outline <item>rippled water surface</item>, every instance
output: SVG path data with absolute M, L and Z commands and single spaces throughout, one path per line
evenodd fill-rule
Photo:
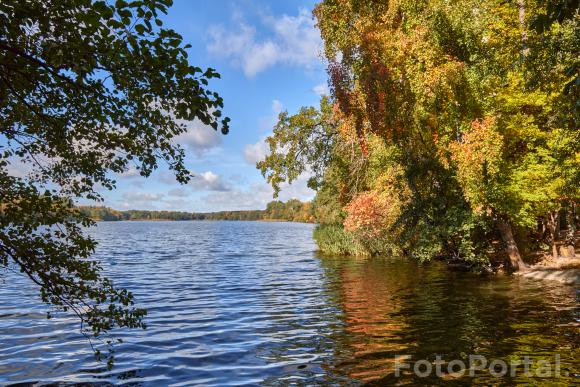
M 240 222 L 115 222 L 101 223 L 91 232 L 100 243 L 97 255 L 116 284 L 131 289 L 141 306 L 148 308 L 147 330 L 117 333 L 126 341 L 117 347 L 116 366 L 110 371 L 94 361 L 90 347 L 79 331 L 78 321 L 62 316 L 46 321 L 46 309 L 39 301 L 36 288 L 18 274 L 0 272 L 0 385 L 19 383 L 86 383 L 124 385 L 267 385 L 452 384 L 507 384 L 570 385 L 579 383 L 579 334 L 578 289 L 572 286 L 508 277 L 483 278 L 464 273 L 455 273 L 438 264 L 423 266 L 401 259 L 376 258 L 365 260 L 317 256 L 311 236 L 313 225 L 288 223 Z M 493 379 L 488 371 L 477 372 L 474 378 L 458 374 L 419 378 L 408 372 L 395 376 L 395 356 L 404 356 L 408 363 L 424 358 L 432 362 L 438 354 L 445 361 L 464 359 L 471 354 L 509 361 L 529 356 L 532 361 L 542 359 L 553 362 L 558 353 L 562 378 L 526 378 L 519 372 L 513 377 Z

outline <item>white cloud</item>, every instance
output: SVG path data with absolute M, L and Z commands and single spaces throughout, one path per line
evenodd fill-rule
M 281 190 L 277 199 L 278 200 L 285 201 L 296 198 L 303 201 L 308 200 L 312 200 L 315 194 L 315 191 L 309 188 L 307 184 L 310 177 L 312 176 L 310 172 L 305 172 L 300 175 L 292 184 L 284 183 L 280 185 Z M 269 187 L 270 192 L 273 192 L 273 188 Z M 271 201 L 271 199 L 267 201 Z
M 272 112 L 276 117 L 279 115 L 283 108 L 283 106 L 282 102 L 276 99 L 275 98 L 272 102 Z
M 273 190 L 270 185 L 264 182 L 251 184 L 247 189 L 236 189 L 228 191 L 216 192 L 203 197 L 204 211 L 242 210 L 261 209 L 265 209 L 267 203 L 273 200 Z M 309 176 L 303 173 L 292 185 L 284 184 L 277 200 L 285 201 L 294 198 L 304 201 L 311 200 L 315 192 L 307 187 L 307 181 Z
M 192 176 L 190 180 L 186 185 L 196 191 L 226 191 L 230 189 L 230 187 L 221 176 L 211 171 L 201 172 L 202 173 L 195 172 L 191 172 Z M 175 178 L 175 175 L 170 171 L 160 171 L 158 178 L 159 181 L 165 184 L 172 185 L 179 184 Z M 180 187 L 169 190 L 168 193 L 169 196 L 178 197 L 184 197 L 190 195 L 187 191 Z
M 265 158 L 269 151 L 269 147 L 265 140 L 266 136 L 255 143 L 245 145 L 243 152 L 244 158 L 249 164 L 254 165 Z M 259 123 L 260 130 L 271 132 L 273 128 L 276 124 L 279 116 L 283 109 L 283 105 L 281 101 L 274 99 L 271 106 L 271 114 L 272 115 L 260 118 Z
M 41 172 L 43 168 L 49 169 L 54 164 L 60 162 L 60 159 L 47 156 L 43 154 L 35 154 L 34 160 L 27 156 L 22 158 L 14 156 L 3 159 L 8 164 L 4 167 L 7 174 L 14 177 L 21 178 L 27 178 L 34 179 L 37 172 Z
M 168 191 L 168 196 L 177 197 L 186 197 L 190 195 L 190 192 L 189 192 L 183 188 L 175 188 Z
M 265 159 L 269 152 L 269 146 L 265 141 L 265 137 L 253 144 L 247 144 L 244 148 L 244 158 L 249 164 L 254 165 L 259 162 Z
M 262 132 L 271 131 L 278 121 L 278 118 L 283 109 L 283 104 L 278 99 L 273 99 L 271 107 L 271 114 L 260 118 L 259 121 L 259 128 Z
M 24 162 L 20 159 L 15 158 L 11 158 L 6 160 L 8 163 L 5 168 L 8 175 L 13 176 L 18 178 L 22 178 L 28 176 L 33 169 L 31 165 Z
M 175 198 L 171 199 L 168 199 L 164 201 L 164 209 L 168 210 L 177 211 L 190 211 L 191 204 L 192 204 L 191 200 L 187 200 L 180 198 Z
M 123 193 L 121 202 L 121 209 L 141 209 L 152 210 L 157 209 L 157 205 L 163 200 L 164 196 L 165 195 L 157 193 L 141 192 L 129 191 Z
M 123 172 L 119 174 L 117 174 L 121 177 L 130 179 L 135 177 L 139 177 L 140 176 L 140 172 L 135 165 L 131 165 Z
M 314 93 L 322 97 L 322 96 L 326 96 L 330 94 L 329 88 L 327 83 L 322 83 L 320 84 L 315 86 L 312 90 Z
M 300 66 L 309 68 L 319 61 L 319 53 L 321 49 L 321 39 L 312 17 L 307 10 L 301 9 L 296 16 L 283 15 L 279 17 L 271 16 L 262 16 L 262 22 L 267 30 L 268 38 L 260 39 L 257 35 L 256 28 L 244 23 L 239 16 L 234 21 L 237 25 L 232 29 L 227 29 L 222 25 L 212 26 L 209 31 L 210 41 L 206 47 L 210 53 L 231 59 L 234 64 L 242 68 L 246 76 L 251 77 L 262 71 L 277 64 Z
M 185 123 L 187 127 L 187 131 L 175 138 L 176 142 L 194 152 L 198 157 L 202 155 L 207 151 L 220 145 L 222 141 L 222 134 L 197 120 L 190 122 L 180 120 L 181 123 Z
M 241 210 L 264 209 L 266 203 L 272 200 L 272 193 L 268 190 L 268 186 L 264 183 L 256 183 L 251 185 L 246 189 L 237 189 L 225 192 L 216 192 L 206 196 L 203 199 L 203 206 L 209 211 Z
M 190 181 L 188 184 L 195 190 L 221 191 L 226 191 L 230 190 L 229 186 L 225 183 L 221 177 L 211 171 L 207 171 L 199 174 L 194 173 L 194 177 Z
M 236 186 L 224 181 L 222 177 L 211 171 L 196 174 L 187 186 L 174 188 L 165 193 L 135 192 L 137 191 L 124 192 L 117 204 L 109 203 L 113 208 L 124 209 L 158 210 L 163 209 L 173 210 L 206 212 L 211 211 L 264 209 L 269 201 L 274 200 L 272 187 L 265 182 L 260 181 L 249 184 L 244 182 L 243 186 Z M 294 198 L 304 201 L 311 200 L 316 192 L 306 187 L 309 174 L 305 173 L 290 185 L 285 183 L 281 185 L 281 191 L 277 200 L 285 201 Z M 188 188 L 194 191 L 201 191 L 192 194 Z
M 123 193 L 123 197 L 126 201 L 147 202 L 158 201 L 162 199 L 164 195 L 163 194 L 144 192 L 140 192 L 128 191 L 130 192 L 125 192 Z
M 159 173 L 158 180 L 163 183 L 166 184 L 170 185 L 178 183 L 176 179 L 175 175 L 172 171 L 164 170 Z

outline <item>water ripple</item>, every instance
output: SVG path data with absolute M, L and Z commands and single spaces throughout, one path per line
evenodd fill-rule
M 441 380 L 417 379 L 410 375 L 394 380 L 394 356 L 404 354 L 417 359 L 443 355 L 450 360 L 473 352 L 499 358 L 528 355 L 538 358 L 561 354 L 563 368 L 578 375 L 578 313 L 576 288 L 505 277 L 484 278 L 450 272 L 440 265 L 420 266 L 413 262 L 389 259 L 359 260 L 317 256 L 311 236 L 313 225 L 288 223 L 232 222 L 105 222 L 89 232 L 100 242 L 96 255 L 115 284 L 131 289 L 140 305 L 148 308 L 147 331 L 116 331 L 113 337 L 125 339 L 117 348 L 115 369 L 109 370 L 94 361 L 90 347 L 78 330 L 78 321 L 64 314 L 47 321 L 45 308 L 39 303 L 36 289 L 22 277 L 12 273 L 4 274 L 0 299 L 0 384 L 25 383 L 43 385 L 52 383 L 137 386 L 242 385 L 357 385 L 365 383 L 441 384 Z M 454 380 L 458 384 L 496 384 L 484 373 L 474 379 Z

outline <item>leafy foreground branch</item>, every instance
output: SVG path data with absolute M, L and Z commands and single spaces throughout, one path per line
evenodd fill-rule
M 509 2 L 464 0 L 457 2 L 399 0 L 386 2 L 365 2 L 346 0 L 323 0 L 314 10 L 324 43 L 332 96 L 322 98 L 319 108 L 305 107 L 293 116 L 284 111 L 268 140 L 271 155 L 257 165 L 274 189 L 306 172 L 312 175 L 311 187 L 318 191 L 313 204 L 316 219 L 321 225 L 314 235 L 322 251 L 351 254 L 402 253 L 422 261 L 438 258 L 466 266 L 488 269 L 504 266 L 513 271 L 527 267 L 524 259 L 536 250 L 551 248 L 554 255 L 574 256 L 578 220 L 576 205 L 580 196 L 580 60 L 580 15 L 575 1 L 527 1 Z M 565 227 L 565 238 L 561 237 L 560 226 Z
M 229 118 L 221 118 L 222 100 L 219 95 L 206 89 L 210 79 L 220 76 L 212 69 L 203 70 L 188 64 L 186 46 L 175 31 L 164 28 L 159 18 L 171 4 L 172 0 L 116 1 L 114 5 L 104 1 L 77 0 L 31 1 L 9 0 L 0 2 L 0 266 L 16 268 L 38 285 L 43 301 L 55 307 L 57 311 L 72 311 L 80 319 L 82 332 L 91 338 L 98 359 L 102 358 L 102 346 L 106 347 L 109 366 L 112 362 L 113 342 L 105 337 L 115 327 L 144 328 L 145 311 L 134 306 L 133 296 L 125 289 L 116 288 L 110 280 L 102 276 L 100 264 L 90 258 L 96 243 L 82 233 L 82 228 L 93 225 L 92 221 L 72 205 L 75 199 L 103 200 L 96 188 L 114 189 L 116 183 L 110 172 L 121 173 L 135 167 L 145 178 L 163 162 L 174 172 L 179 182 L 186 183 L 191 177 L 184 165 L 184 150 L 172 140 L 186 131 L 186 123 L 196 119 L 227 134 Z

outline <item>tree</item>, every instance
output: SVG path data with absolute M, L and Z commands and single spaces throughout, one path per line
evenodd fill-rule
M 285 182 L 291 183 L 309 168 L 314 176 L 307 184 L 314 189 L 320 181 L 325 168 L 329 161 L 336 132 L 336 124 L 333 119 L 332 106 L 328 97 L 323 97 L 320 102 L 320 108 L 303 107 L 297 115 L 290 115 L 286 112 L 282 112 L 271 136 L 267 138 L 270 152 L 263 161 L 257 163 L 257 167 L 272 186 L 275 198 L 280 190 L 280 183 Z
M 326 103 L 334 105 L 329 116 L 304 107 L 294 116 L 283 115 L 269 141 L 272 154 L 258 165 L 273 187 L 305 170 L 316 170 L 318 192 L 314 204 L 319 222 L 333 227 L 321 228 L 316 235 L 320 246 L 368 254 L 369 244 L 375 253 L 385 252 L 386 244 L 371 242 L 393 236 L 400 250 L 423 261 L 436 257 L 482 266 L 504 259 L 508 270 L 522 269 L 525 246 L 521 242 L 534 237 L 539 219 L 550 219 L 552 246 L 556 254 L 557 216 L 563 208 L 572 214 L 580 193 L 578 102 L 580 83 L 578 59 L 580 18 L 575 1 L 483 1 L 463 0 L 456 2 L 399 0 L 384 2 L 345 0 L 323 0 L 313 10 L 324 42 L 332 95 Z M 330 147 L 311 136 L 309 117 L 326 118 L 326 127 L 334 128 Z M 568 216 L 567 246 L 574 246 L 575 216 Z M 324 158 L 318 158 L 315 149 L 323 149 Z M 326 242 L 323 230 L 329 230 Z
M 134 307 L 133 296 L 127 290 L 117 288 L 101 274 L 99 263 L 89 259 L 96 242 L 82 234 L 82 227 L 93 225 L 91 220 L 74 208 L 73 201 L 79 199 L 102 200 L 97 187 L 115 188 L 114 173 L 121 173 L 133 165 L 146 178 L 163 160 L 175 174 L 178 181 L 185 184 L 191 176 L 184 165 L 184 151 L 173 139 L 185 131 L 187 121 L 198 120 L 227 134 L 229 118 L 221 118 L 222 100 L 218 94 L 207 89 L 208 81 L 220 76 L 212 69 L 203 70 L 189 64 L 183 38 L 173 30 L 164 28 L 159 17 L 172 4 L 171 0 L 116 1 L 113 5 L 105 1 L 76 0 L 26 1 L 8 0 L 0 4 L 0 266 L 13 265 L 38 285 L 43 301 L 61 310 L 74 312 L 82 322 L 82 333 L 100 339 L 114 327 L 146 327 L 143 318 L 146 311 Z M 108 339 L 109 358 L 112 363 L 112 342 Z M 97 358 L 101 357 L 99 346 L 95 348 Z

